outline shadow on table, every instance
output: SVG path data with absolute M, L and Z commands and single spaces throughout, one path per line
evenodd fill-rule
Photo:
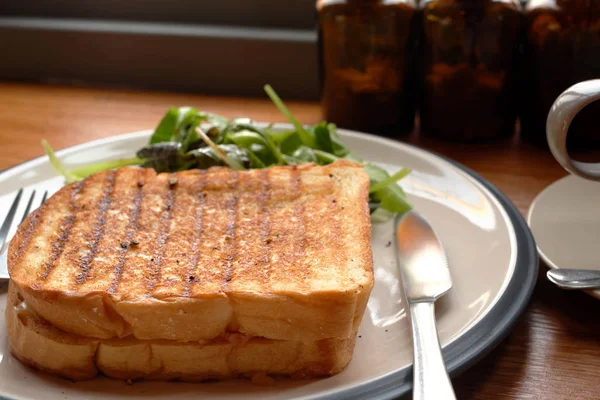
M 535 311 L 540 314 L 543 314 L 547 321 L 552 327 L 561 328 L 563 335 L 596 334 L 600 329 L 600 300 L 599 300 L 584 292 L 579 290 L 567 290 L 558 288 L 546 278 L 547 266 L 541 261 L 535 296 Z M 600 259 L 600 248 L 599 250 L 599 261 Z

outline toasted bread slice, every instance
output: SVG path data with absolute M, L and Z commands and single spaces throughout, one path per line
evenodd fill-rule
M 5 314 L 10 347 L 13 355 L 25 364 L 41 370 L 77 381 L 91 379 L 102 373 L 110 377 L 123 380 L 134 379 L 199 381 L 210 379 L 223 379 L 260 374 L 284 375 L 296 378 L 304 378 L 328 376 L 340 372 L 350 361 L 355 343 L 355 336 L 348 339 L 326 339 L 315 342 L 297 342 L 245 337 L 239 334 L 227 335 L 209 341 L 192 343 L 162 340 L 144 341 L 133 338 L 117 339 L 92 339 L 64 332 L 43 320 L 25 304 L 11 282 Z
M 223 167 L 158 175 L 151 169 L 128 168 L 98 173 L 82 181 L 64 187 L 24 221 L 10 245 L 8 263 L 11 280 L 28 303 L 40 316 L 62 330 L 87 337 L 106 338 L 133 336 L 139 339 L 164 339 L 188 342 L 215 338 L 228 331 L 279 340 L 314 341 L 331 338 L 347 339 L 355 332 L 362 318 L 373 283 L 370 218 L 368 204 L 369 178 L 360 165 L 342 160 L 327 166 L 278 167 L 238 172 Z

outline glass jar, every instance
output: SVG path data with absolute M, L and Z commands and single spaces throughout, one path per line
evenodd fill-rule
M 553 103 L 562 92 L 577 82 L 600 77 L 600 0 L 530 0 L 525 9 L 527 33 L 525 47 L 525 58 L 524 105 L 521 117 L 521 137 L 526 141 L 546 146 L 546 121 L 548 113 Z M 596 102 L 589 105 L 578 114 L 570 126 L 567 145 L 571 149 L 584 149 L 590 146 L 600 146 L 600 131 L 599 127 L 600 103 Z
M 423 5 L 422 49 L 423 65 L 420 78 L 421 94 L 420 114 L 421 132 L 423 136 L 463 141 L 499 138 L 513 136 L 515 129 L 517 108 L 516 103 L 516 67 L 518 60 L 520 33 L 522 18 L 517 2 L 509 0 L 428 0 Z
M 412 132 L 415 114 L 414 66 L 414 32 L 413 27 L 416 7 L 412 0 L 319 0 L 316 5 L 319 16 L 319 41 L 321 104 L 324 118 L 340 127 L 392 137 Z

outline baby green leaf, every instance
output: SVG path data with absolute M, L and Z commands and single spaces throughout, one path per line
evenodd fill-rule
M 314 127 L 314 133 L 316 141 L 317 147 L 318 149 L 329 153 L 333 153 L 333 148 L 332 139 L 330 135 L 330 132 L 328 128 L 327 123 L 323 122 Z
M 201 139 L 204 140 L 207 145 L 212 148 L 217 156 L 228 165 L 231 169 L 238 170 L 245 170 L 244 166 L 237 160 L 233 157 L 229 156 L 226 152 L 217 145 L 199 128 L 196 128 L 196 132 Z
M 178 110 L 172 107 L 171 107 L 163 117 L 159 124 L 155 129 L 153 134 L 150 139 L 149 144 L 152 144 L 171 141 L 176 129 L 179 116 Z
M 62 163 L 56 156 L 53 150 L 47 141 L 42 139 L 42 145 L 46 154 L 49 158 L 50 163 L 54 170 L 60 175 L 64 177 L 67 183 L 71 183 L 83 179 L 67 170 Z
M 316 145 L 315 138 L 310 135 L 304 128 L 295 118 L 269 84 L 264 86 L 264 89 L 270 98 L 278 109 L 295 128 L 303 144 L 313 149 Z

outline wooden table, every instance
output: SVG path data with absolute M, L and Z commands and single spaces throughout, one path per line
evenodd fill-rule
M 544 277 L 546 267 L 541 264 L 538 283 L 530 305 L 510 336 L 481 362 L 454 380 L 459 399 L 600 399 L 600 302 L 581 292 L 562 291 L 552 286 Z M 58 149 L 95 139 L 142 129 L 153 128 L 169 106 L 191 105 L 203 110 L 209 110 L 229 117 L 245 116 L 264 121 L 281 121 L 282 117 L 268 99 L 225 98 L 161 93 L 140 92 L 0 83 L 0 170 L 42 154 L 40 140 L 46 137 L 54 148 Z M 420 141 L 410 138 L 412 142 L 445 155 L 475 170 L 493 183 L 509 197 L 524 215 L 535 196 L 546 186 L 566 174 L 546 150 L 519 143 L 515 140 L 495 144 L 477 145 L 450 144 Z M 314 123 L 320 120 L 319 104 L 314 103 L 286 102 L 298 119 L 306 123 Z

